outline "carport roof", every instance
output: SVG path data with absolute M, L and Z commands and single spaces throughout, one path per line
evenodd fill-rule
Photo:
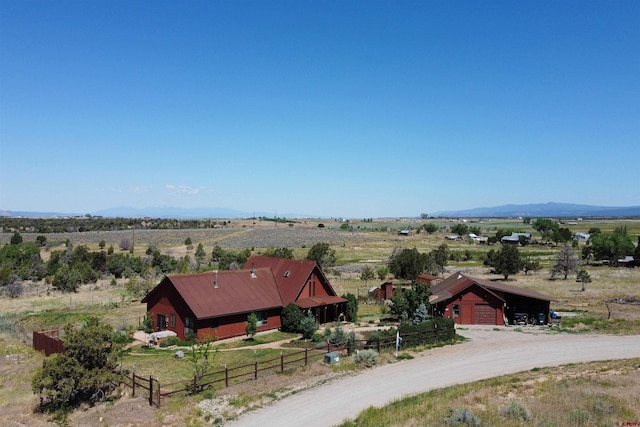
M 500 292 L 507 294 L 517 295 L 533 299 L 548 301 L 555 301 L 550 297 L 534 290 L 528 289 L 506 284 L 501 282 L 475 278 L 470 276 L 466 276 L 460 273 L 456 273 L 431 288 L 432 292 L 432 296 L 429 301 L 432 304 L 445 301 L 472 285 L 475 284 L 493 293 Z

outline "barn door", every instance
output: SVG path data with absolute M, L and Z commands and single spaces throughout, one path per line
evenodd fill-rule
M 482 304 L 476 304 L 474 307 L 474 324 L 495 325 L 496 323 L 496 313 L 495 309 L 488 305 Z

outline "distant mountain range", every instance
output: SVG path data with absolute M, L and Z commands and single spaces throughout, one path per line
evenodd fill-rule
M 458 217 L 462 218 L 481 217 L 505 218 L 510 217 L 550 217 L 554 218 L 581 217 L 640 217 L 640 206 L 624 207 L 609 207 L 549 202 L 548 203 L 516 205 L 512 204 L 493 207 L 486 207 L 454 211 L 445 211 L 430 213 L 429 217 Z M 89 213 L 93 216 L 131 218 L 142 218 L 146 217 L 157 218 L 193 219 L 198 218 L 238 218 L 265 217 L 272 218 L 276 216 L 276 212 L 247 212 L 226 208 L 193 208 L 159 207 L 138 208 L 124 207 L 117 207 Z M 0 216 L 29 217 L 33 218 L 52 217 L 65 217 L 84 216 L 86 213 L 34 212 L 0 210 Z M 316 216 L 286 213 L 278 214 L 278 218 L 308 218 Z
M 545 203 L 516 205 L 513 204 L 494 207 L 485 207 L 466 210 L 437 212 L 429 215 L 435 217 L 493 217 L 497 218 L 514 217 L 585 217 L 633 217 L 640 216 L 640 206 L 624 207 L 610 207 L 585 205 L 549 202 Z
M 155 218 L 195 219 L 206 218 L 238 218 L 265 217 L 272 218 L 276 216 L 276 212 L 247 212 L 225 208 L 194 208 L 160 207 L 134 208 L 129 207 L 115 207 L 89 213 L 90 215 L 111 218 L 142 218 L 146 217 Z M 0 210 L 0 216 L 39 218 L 66 217 L 86 216 L 86 213 L 38 212 Z M 287 218 L 310 217 L 301 215 L 289 214 L 278 214 L 278 218 Z

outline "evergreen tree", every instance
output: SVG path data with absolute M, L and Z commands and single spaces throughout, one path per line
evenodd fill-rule
M 298 306 L 290 302 L 283 310 L 281 313 L 281 330 L 284 332 L 292 332 L 297 333 L 301 332 L 301 323 L 304 317 L 304 315 Z
M 522 270 L 522 260 L 519 252 L 516 246 L 509 244 L 503 244 L 501 250 L 496 252 L 491 249 L 487 255 L 487 261 L 493 268 L 494 273 L 503 275 L 506 281 L 510 275 L 515 274 L 521 270 Z
M 418 307 L 414 313 L 413 322 L 413 324 L 419 324 L 429 319 L 428 309 L 423 301 Z
M 42 366 L 36 373 L 32 379 L 32 391 L 40 396 L 40 409 L 52 411 L 75 406 L 82 402 L 88 401 L 95 395 L 101 392 L 105 394 L 111 390 L 115 381 L 113 370 L 116 366 L 118 347 L 113 344 L 113 329 L 108 325 L 103 323 L 97 318 L 91 316 L 81 328 L 77 328 L 70 325 L 65 326 L 64 342 L 65 354 L 59 354 L 44 360 Z

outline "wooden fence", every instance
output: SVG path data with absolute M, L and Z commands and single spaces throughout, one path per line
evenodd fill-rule
M 148 397 L 149 404 L 160 408 L 161 399 L 178 394 L 195 394 L 208 389 L 228 387 L 289 370 L 307 366 L 311 362 L 321 358 L 328 352 L 354 352 L 355 350 L 374 349 L 379 352 L 390 348 L 395 349 L 396 343 L 396 336 L 368 340 L 355 340 L 343 345 L 333 345 L 327 342 L 321 346 L 307 348 L 287 354 L 281 352 L 280 356 L 275 358 L 233 367 L 225 365 L 223 369 L 208 373 L 199 378 L 195 376 L 189 380 L 185 380 L 161 385 L 158 379 L 141 377 L 133 373 L 120 373 L 121 379 L 120 383 L 132 389 L 132 395 L 143 393 Z M 428 339 L 435 343 L 440 342 L 441 335 L 448 336 L 441 328 L 407 334 L 401 337 L 403 346 L 411 346 Z
M 56 353 L 65 353 L 63 342 L 60 338 L 60 328 L 52 328 L 33 332 L 32 333 L 32 345 L 35 350 L 44 352 L 46 356 Z

